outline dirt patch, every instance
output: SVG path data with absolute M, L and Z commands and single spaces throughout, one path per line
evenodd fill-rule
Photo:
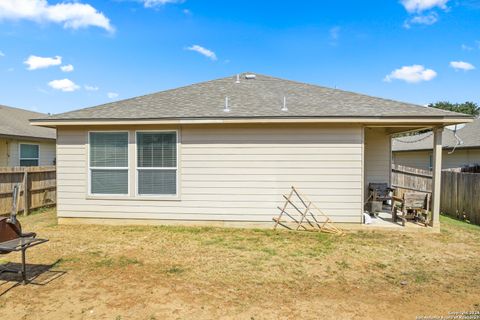
M 17 286 L 14 277 L 0 276 L 0 319 L 275 319 L 279 318 L 290 319 L 412 319 L 421 315 L 448 315 L 448 312 L 480 310 L 480 228 L 442 217 L 442 232 L 438 234 L 412 234 L 369 232 L 358 232 L 340 237 L 326 234 L 300 233 L 282 231 L 209 228 L 128 226 L 123 227 L 101 226 L 65 226 L 56 224 L 55 213 L 51 210 L 21 219 L 25 230 L 34 230 L 42 237 L 50 238 L 50 242 L 28 251 L 31 274 L 39 274 L 29 286 Z M 0 256 L 3 262 L 19 263 L 20 255 Z

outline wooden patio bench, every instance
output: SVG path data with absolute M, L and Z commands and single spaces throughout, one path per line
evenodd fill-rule
M 406 221 L 409 220 L 419 221 L 428 227 L 431 218 L 429 211 L 430 195 L 427 193 L 409 192 L 405 192 L 401 198 L 394 196 L 393 199 L 393 221 L 396 222 L 400 219 L 402 222 L 402 226 L 405 226 Z M 398 202 L 401 206 L 395 206 Z

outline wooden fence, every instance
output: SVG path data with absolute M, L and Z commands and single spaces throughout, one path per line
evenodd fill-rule
M 13 189 L 14 185 L 19 185 L 19 204 L 18 211 L 27 214 L 30 210 L 52 205 L 56 204 L 56 166 L 45 166 L 43 167 L 0 167 L 0 215 L 10 214 L 12 207 L 12 203 Z
M 442 171 L 441 206 L 441 211 L 453 217 L 464 220 L 467 220 L 474 224 L 480 225 L 480 173 L 457 172 L 453 171 Z
M 432 187 L 432 171 L 414 168 L 394 164 L 392 167 L 392 185 L 397 189 L 396 191 L 398 196 L 402 197 L 404 192 L 415 191 L 420 192 L 431 193 Z
M 458 172 L 473 173 L 480 173 L 480 165 L 474 165 L 472 166 L 468 166 L 460 168 L 448 169 L 448 171 Z
M 460 169 L 442 170 L 441 185 L 441 197 L 440 212 L 456 218 L 469 221 L 480 226 L 480 173 L 462 172 L 463 170 Z M 404 192 L 413 191 L 431 193 L 432 187 L 432 173 L 431 171 L 396 165 L 392 165 L 392 185 L 397 188 L 397 196 L 402 196 Z M 469 169 L 466 171 L 471 171 L 474 169 Z

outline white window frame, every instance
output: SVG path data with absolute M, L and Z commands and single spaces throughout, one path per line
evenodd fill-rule
M 19 143 L 19 152 L 18 156 L 19 166 L 21 166 L 21 161 L 24 160 L 37 160 L 37 166 L 40 166 L 40 144 L 33 143 L 29 143 L 25 142 L 26 143 Z M 21 153 L 21 151 L 22 145 L 31 145 L 38 146 L 38 157 L 36 158 L 22 158 Z
M 97 130 L 95 131 L 87 131 L 88 139 L 87 157 L 88 165 L 88 196 L 99 197 L 130 197 L 130 152 L 129 148 L 130 142 L 130 132 L 127 130 Z M 90 162 L 90 158 L 91 146 L 90 141 L 91 133 L 127 133 L 127 167 L 91 167 Z M 114 194 L 92 193 L 91 176 L 91 172 L 96 169 L 99 170 L 127 170 L 127 188 L 128 192 L 125 194 Z
M 173 129 L 168 130 L 136 130 L 135 133 L 135 183 L 136 181 L 135 190 L 135 196 L 138 198 L 144 198 L 167 199 L 178 199 L 179 197 L 179 140 L 179 130 Z M 138 147 L 137 143 L 138 137 L 137 133 L 175 133 L 176 137 L 176 167 L 138 167 Z M 176 187 L 175 194 L 138 194 L 139 186 L 139 170 L 176 170 Z

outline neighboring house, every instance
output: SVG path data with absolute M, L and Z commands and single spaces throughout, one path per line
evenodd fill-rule
M 465 115 L 261 75 L 241 74 L 166 91 L 34 120 L 32 124 L 57 128 L 58 215 L 60 223 L 143 223 L 149 222 L 269 226 L 283 201 L 282 195 L 293 185 L 306 194 L 337 223 L 361 223 L 366 188 L 370 182 L 389 182 L 391 169 L 390 134 L 426 127 L 435 128 L 437 147 L 443 125 L 468 122 L 472 119 Z M 434 223 L 438 225 L 439 184 L 434 184 Z M 437 156 L 438 175 L 441 159 Z
M 56 134 L 55 129 L 32 126 L 29 121 L 31 119 L 48 116 L 44 114 L 16 108 L 0 105 L 0 167 L 9 166 L 35 166 L 54 165 L 56 155 L 55 146 Z
M 455 168 L 480 164 L 480 119 L 476 119 L 474 122 L 466 124 L 463 128 L 456 130 L 457 136 L 460 140 L 455 137 L 455 132 L 448 128 L 443 131 L 443 156 L 442 169 Z M 393 157 L 393 163 L 400 165 L 428 170 L 432 170 L 433 163 L 432 158 L 432 154 L 433 136 L 432 131 L 418 135 L 406 136 L 393 139 L 392 145 Z M 463 142 L 460 145 L 459 141 Z

